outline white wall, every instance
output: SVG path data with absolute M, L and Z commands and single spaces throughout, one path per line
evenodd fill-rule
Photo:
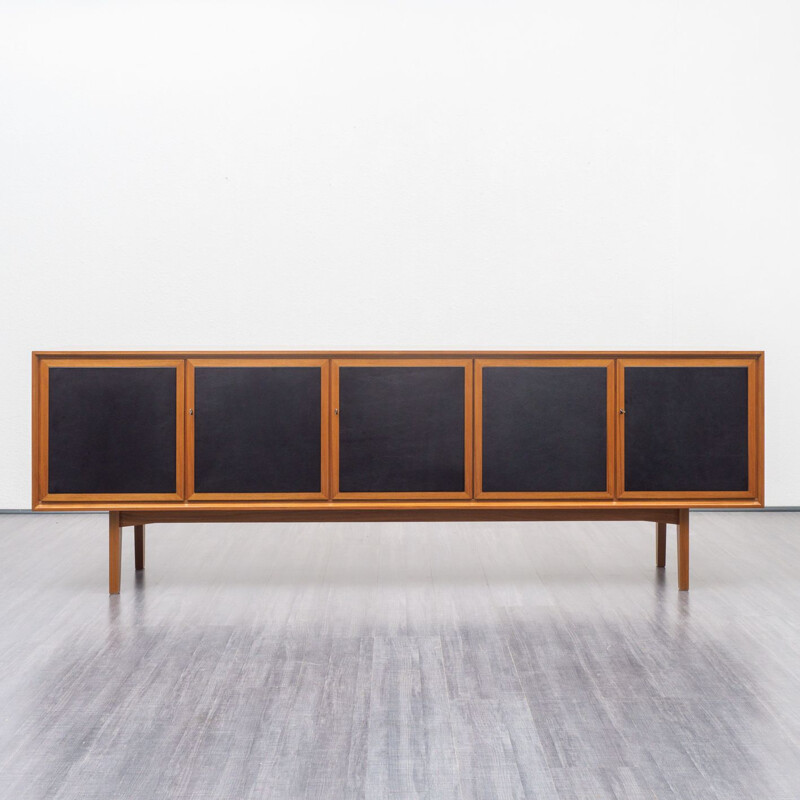
M 628 0 L 317 2 L 40 2 L 2 0 L 0 52 L 0 509 L 30 506 L 30 351 L 34 349 L 568 349 L 765 349 L 767 353 L 767 504 L 800 506 L 800 382 L 796 280 L 800 202 L 800 114 L 798 102 L 800 6 L 788 0 Z

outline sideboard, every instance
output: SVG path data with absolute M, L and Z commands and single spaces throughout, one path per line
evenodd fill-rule
M 122 528 L 134 527 L 135 569 L 144 569 L 145 525 L 161 522 L 230 521 L 640 520 L 656 523 L 656 566 L 665 567 L 666 524 L 676 524 L 678 589 L 689 587 L 689 512 L 691 508 L 757 508 L 764 503 L 764 353 L 754 352 L 310 352 L 33 352 L 32 509 L 109 511 L 109 592 L 120 592 Z

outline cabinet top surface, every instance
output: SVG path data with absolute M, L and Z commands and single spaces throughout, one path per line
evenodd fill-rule
M 685 351 L 653 350 L 571 350 L 549 351 L 518 350 L 305 350 L 241 351 L 230 350 L 176 351 L 132 351 L 33 351 L 32 355 L 37 358 L 82 357 L 102 358 L 137 357 L 183 358 L 274 357 L 375 358 L 397 358 L 486 357 L 516 357 L 557 358 L 569 356 L 586 357 L 669 357 L 692 358 L 763 358 L 764 351 L 705 350 Z

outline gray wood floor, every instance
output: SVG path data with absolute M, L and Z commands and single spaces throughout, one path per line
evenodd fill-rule
M 667 572 L 654 568 L 654 525 L 642 523 L 513 523 L 156 525 L 147 529 L 147 573 L 134 576 L 132 529 L 125 529 L 122 595 L 110 598 L 107 593 L 107 521 L 102 515 L 1 515 L 0 527 L 0 797 L 16 800 L 90 798 L 420 798 L 638 798 L 798 800 L 800 788 L 800 513 L 693 513 L 692 519 L 692 590 L 676 592 L 674 527 L 669 528 Z

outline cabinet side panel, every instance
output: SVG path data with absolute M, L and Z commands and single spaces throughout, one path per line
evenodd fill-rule
M 36 353 L 32 353 L 32 450 L 31 473 L 32 509 L 39 503 L 44 493 L 40 486 L 39 474 L 42 448 L 41 437 L 41 407 L 40 394 L 41 390 L 40 361 Z

